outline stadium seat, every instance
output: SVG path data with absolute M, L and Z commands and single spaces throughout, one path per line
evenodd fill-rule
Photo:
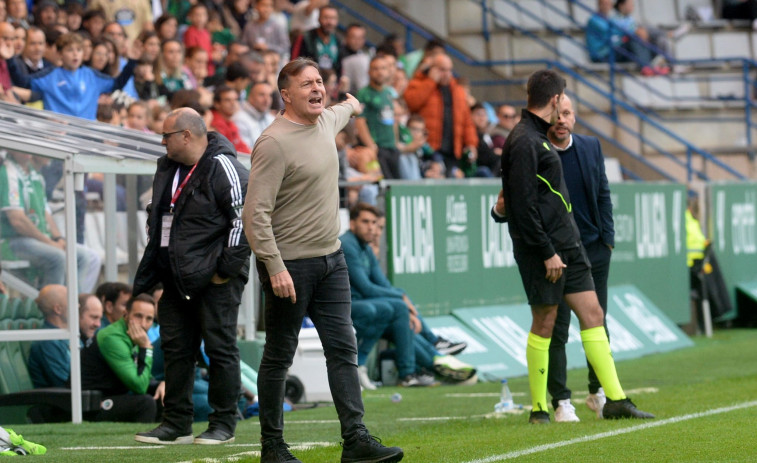
M 662 76 L 656 76 L 654 77 L 649 77 L 643 80 L 649 88 L 650 106 L 661 109 L 670 108 L 676 105 L 673 99 L 673 86 L 670 78 Z
M 712 38 L 713 42 L 713 57 L 717 59 L 736 58 L 749 58 L 751 57 L 749 32 L 719 32 L 713 34 Z
M 718 74 L 710 76 L 709 89 L 710 87 L 710 97 L 714 99 L 729 100 L 735 100 L 744 99 L 745 95 L 744 85 L 741 74 Z
M 547 0 L 544 7 L 545 18 L 548 18 L 549 24 L 554 28 L 561 30 L 573 30 L 578 28 L 571 20 L 569 1 L 565 0 Z
M 7 312 L 8 318 L 12 319 L 16 319 L 21 317 L 22 311 L 22 304 L 23 302 L 21 298 L 11 297 L 8 302 Z
M 557 48 L 560 61 L 565 65 L 571 67 L 585 67 L 591 63 L 588 56 L 586 49 L 583 43 L 578 41 L 578 39 L 572 39 L 565 37 L 557 37 Z
M 687 21 L 686 14 L 690 6 L 695 9 L 702 8 L 708 8 L 712 9 L 713 5 L 712 0 L 677 0 L 677 11 L 679 22 Z
M 677 79 L 672 83 L 672 88 L 676 106 L 680 108 L 694 108 L 700 106 L 701 99 L 702 97 L 699 83 L 694 80 L 687 80 Z
M 44 388 L 32 389 L 32 384 L 26 364 L 26 346 L 18 342 L 0 342 L 0 384 L 0 408 L 5 407 L 33 406 L 37 405 L 55 408 L 70 416 L 71 410 L 71 390 L 66 388 Z M 101 392 L 97 391 L 85 390 L 82 394 L 82 411 L 86 412 L 98 410 L 100 406 Z M 26 417 L 34 422 L 40 422 L 41 415 L 37 413 L 29 413 Z M 6 417 L 0 411 L 0 416 Z
M 3 293 L 4 294 L 0 294 L 0 320 L 6 318 L 6 313 L 8 305 L 8 297 L 7 295 Z
M 646 108 L 651 106 L 652 99 L 648 88 L 643 85 L 641 79 L 629 76 L 625 76 L 622 80 L 622 89 L 629 101 L 638 106 Z
M 674 46 L 674 55 L 677 60 L 703 60 L 712 59 L 712 48 L 709 34 L 699 34 L 694 33 L 686 35 L 676 42 Z
M 519 13 L 516 7 L 506 1 L 497 1 L 490 5 L 493 11 L 494 23 L 497 27 L 504 29 L 513 29 L 509 21 L 518 25 L 519 17 Z
M 572 2 L 571 9 L 573 20 L 582 27 L 586 26 L 588 22 L 596 8 L 596 5 L 587 5 L 586 1 L 581 2 Z M 582 5 L 588 7 L 586 8 L 582 7 Z
M 643 20 L 640 24 L 646 24 L 668 28 L 673 28 L 679 25 L 679 20 L 676 13 L 674 2 L 670 1 L 648 0 L 640 0 L 637 4 L 637 9 L 640 9 L 643 16 Z

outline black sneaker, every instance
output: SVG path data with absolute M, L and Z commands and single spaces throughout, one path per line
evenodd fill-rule
M 530 413 L 529 422 L 531 424 L 550 424 L 550 417 L 548 412 L 542 411 L 533 411 Z
M 389 463 L 401 461 L 404 455 L 402 449 L 398 447 L 387 447 L 381 444 L 380 439 L 373 436 L 366 432 L 358 432 L 342 443 L 342 449 L 341 463 Z
M 639 419 L 650 419 L 655 417 L 654 415 L 637 409 L 631 400 L 627 398 L 615 401 L 608 398 L 607 399 L 602 411 L 602 415 L 606 419 L 634 418 Z
M 435 349 L 442 355 L 456 355 L 458 354 L 467 348 L 467 343 L 463 342 L 454 342 L 446 339 L 442 337 L 438 337 L 438 339 L 434 345 Z
M 205 445 L 214 445 L 232 443 L 236 440 L 233 433 L 217 428 L 209 429 L 202 433 L 194 439 L 194 444 Z
M 298 459 L 289 451 L 289 445 L 282 440 L 270 440 L 262 443 L 261 456 L 260 463 L 303 463 Z
M 186 444 L 191 444 L 195 441 L 190 429 L 190 432 L 181 432 L 170 427 L 164 424 L 162 424 L 151 431 L 138 433 L 135 436 L 135 441 L 144 443 L 165 445 Z

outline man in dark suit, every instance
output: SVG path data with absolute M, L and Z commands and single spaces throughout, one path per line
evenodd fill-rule
M 573 208 L 573 214 L 580 233 L 581 239 L 591 265 L 591 271 L 599 303 L 606 317 L 608 296 L 607 285 L 612 248 L 614 247 L 614 229 L 611 200 L 600 143 L 597 138 L 572 133 L 575 122 L 575 114 L 570 100 L 566 94 L 559 103 L 559 116 L 556 123 L 548 131 L 547 136 L 560 155 L 565 179 Z M 559 306 L 549 350 L 548 389 L 551 396 L 557 422 L 579 421 L 574 408 L 570 401 L 571 392 L 566 385 L 566 360 L 565 347 L 569 337 L 570 307 L 563 301 Z M 597 413 L 597 417 L 601 419 L 605 396 L 592 366 L 587 362 L 589 370 L 589 394 L 586 405 Z

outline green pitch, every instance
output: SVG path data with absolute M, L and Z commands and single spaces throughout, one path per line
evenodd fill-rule
M 695 339 L 695 347 L 619 363 L 618 370 L 624 388 L 640 408 L 656 414 L 658 419 L 649 421 L 600 421 L 584 406 L 586 369 L 569 372 L 569 385 L 574 391 L 573 400 L 582 421 L 578 423 L 552 423 L 546 426 L 527 425 L 527 415 L 510 415 L 504 418 L 485 418 L 497 400 L 499 385 L 494 383 L 424 389 L 383 388 L 365 393 L 366 425 L 388 445 L 399 445 L 405 449 L 405 461 L 426 463 L 441 462 L 549 461 L 612 462 L 626 461 L 655 463 L 670 462 L 756 461 L 754 432 L 757 423 L 757 330 L 729 330 L 717 332 L 713 339 Z M 156 447 L 134 443 L 133 433 L 151 428 L 140 424 L 16 425 L 11 427 L 27 439 L 48 446 L 48 455 L 29 457 L 36 461 L 101 463 L 106 462 L 257 462 L 259 458 L 259 424 L 254 417 L 238 424 L 236 444 L 224 446 L 174 446 Z M 340 457 L 339 426 L 333 406 L 287 413 L 285 435 L 296 456 L 305 462 L 338 462 Z M 526 378 L 511 378 L 509 382 L 517 403 L 529 404 Z M 402 400 L 394 404 L 390 395 L 401 392 Z M 204 424 L 196 424 L 194 430 L 197 435 L 205 429 Z

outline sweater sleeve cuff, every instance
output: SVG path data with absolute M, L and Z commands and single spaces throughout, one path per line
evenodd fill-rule
M 278 257 L 270 261 L 264 262 L 269 275 L 269 277 L 280 273 L 287 269 L 283 261 L 280 257 Z

